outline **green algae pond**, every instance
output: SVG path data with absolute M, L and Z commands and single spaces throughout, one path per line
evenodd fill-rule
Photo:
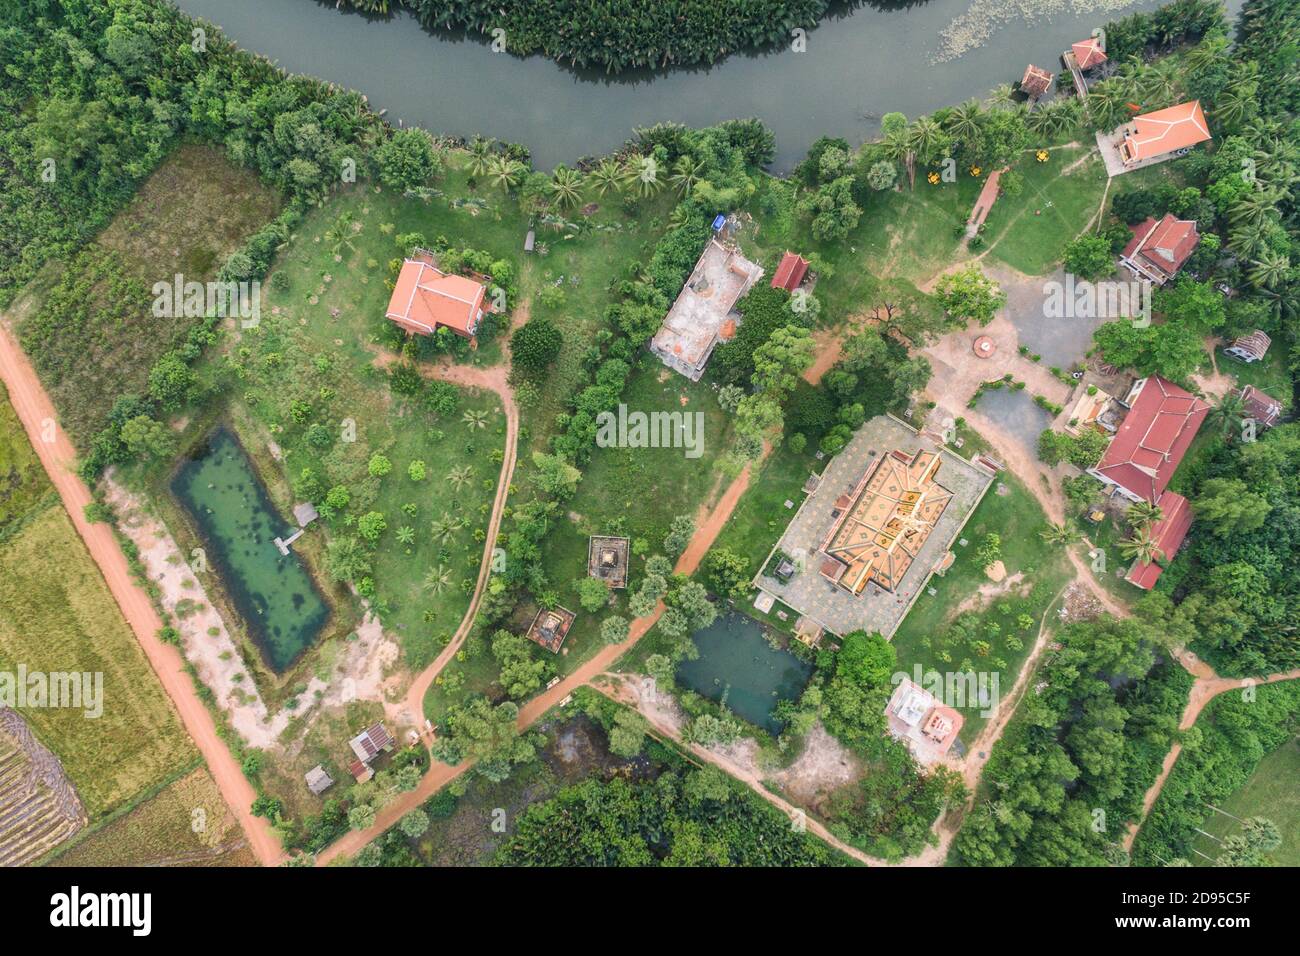
M 798 698 L 813 672 L 813 666 L 800 660 L 787 650 L 775 648 L 769 643 L 763 626 L 745 615 L 733 612 L 721 615 L 713 625 L 695 633 L 692 637 L 700 652 L 698 659 L 683 661 L 677 668 L 677 679 L 681 685 L 712 700 L 722 703 L 739 717 L 774 734 L 779 734 L 784 725 L 774 718 L 773 711 L 780 700 Z
M 329 608 L 299 556 L 292 552 L 282 556 L 273 539 L 289 537 L 297 527 L 280 517 L 246 453 L 231 430 L 219 426 L 181 464 L 171 482 L 171 491 L 198 529 L 208 562 L 269 666 L 278 673 L 289 667 L 318 637 L 329 618 Z

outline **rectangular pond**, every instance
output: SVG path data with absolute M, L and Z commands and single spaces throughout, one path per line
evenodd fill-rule
M 270 667 L 277 672 L 285 671 L 318 636 L 329 618 L 329 608 L 298 555 L 282 555 L 273 541 L 277 536 L 286 538 L 296 529 L 281 519 L 250 460 L 232 432 L 220 426 L 179 467 L 171 482 L 172 492 L 197 526 L 209 566 L 217 573 L 230 600 Z
M 732 612 L 720 616 L 713 625 L 695 633 L 692 637 L 700 652 L 698 659 L 681 663 L 677 670 L 677 679 L 681 685 L 715 701 L 722 702 L 739 717 L 774 734 L 781 732 L 782 724 L 772 716 L 779 700 L 797 698 L 809 680 L 814 668 L 786 650 L 773 648 L 768 642 L 763 626 L 743 614 Z

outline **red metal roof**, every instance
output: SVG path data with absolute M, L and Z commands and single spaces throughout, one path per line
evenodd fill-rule
M 1159 503 L 1164 515 L 1152 528 L 1151 535 L 1158 549 L 1157 560 L 1149 563 L 1135 560 L 1124 579 L 1139 587 L 1150 591 L 1164 570 L 1159 560 L 1167 564 L 1171 561 L 1186 537 L 1193 520 L 1192 511 L 1186 499 L 1173 492 L 1165 492 L 1161 497 Z
M 1159 500 L 1209 410 L 1208 405 L 1182 388 L 1154 374 L 1146 379 L 1118 431 L 1095 470 L 1106 478 L 1153 504 Z
M 1266 427 L 1273 427 L 1281 417 L 1282 403 L 1252 385 L 1246 385 L 1241 391 L 1241 396 L 1248 416 Z
M 1130 260 L 1140 258 L 1145 266 L 1157 269 L 1167 277 L 1171 277 L 1178 272 L 1193 252 L 1200 238 L 1195 221 L 1181 220 L 1168 213 L 1160 221 L 1150 218 L 1140 224 L 1130 227 L 1133 237 L 1123 251 L 1122 256 Z
M 1107 57 L 1101 48 L 1100 40 L 1094 37 L 1087 40 L 1073 43 L 1071 49 L 1075 57 L 1078 67 L 1083 70 L 1088 69 L 1106 61 Z
M 771 281 L 771 288 L 781 288 L 791 292 L 800 285 L 809 267 L 809 263 L 801 255 L 786 251 Z

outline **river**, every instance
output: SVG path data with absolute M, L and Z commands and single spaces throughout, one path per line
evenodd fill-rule
M 1059 72 L 1061 51 L 1109 19 L 1160 5 L 1155 0 L 1123 5 L 1123 0 L 1017 0 L 1022 5 L 1065 8 L 1069 11 L 1028 21 L 1016 17 L 995 26 L 987 42 L 949 61 L 932 62 L 941 47 L 941 32 L 958 16 L 994 0 L 934 0 L 909 4 L 888 0 L 828 18 L 807 34 L 806 50 L 735 55 L 710 68 L 608 77 L 600 73 L 577 73 L 540 56 L 525 58 L 492 52 L 485 37 L 426 33 L 405 11 L 386 22 L 339 11 L 311 0 L 179 0 L 180 9 L 217 24 L 242 48 L 265 55 L 290 72 L 311 74 L 367 94 L 374 109 L 388 109 L 388 117 L 447 135 L 482 134 L 528 146 L 539 169 L 612 150 L 629 137 L 635 127 L 671 120 L 700 128 L 729 118 L 758 116 L 776 133 L 778 151 L 773 170 L 788 171 L 819 135 L 841 136 L 856 144 L 875 134 L 881 114 L 897 110 L 913 117 L 1018 80 L 1029 62 Z

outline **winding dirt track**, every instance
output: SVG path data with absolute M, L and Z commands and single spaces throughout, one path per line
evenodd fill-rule
M 268 821 L 250 813 L 255 792 L 219 735 L 212 717 L 199 698 L 178 650 L 156 637 L 163 624 L 147 595 L 131 578 L 127 561 L 108 524 L 86 522 L 83 508 L 92 501 L 90 492 L 74 471 L 77 454 L 63 429 L 58 427 L 55 411 L 34 370 L 7 328 L 0 322 L 0 375 L 9 390 L 9 397 L 76 530 L 101 571 L 105 582 L 182 720 L 184 726 L 198 748 L 224 798 L 238 820 L 257 859 L 264 865 L 278 865 L 285 857 Z M 52 430 L 53 438 L 49 442 L 42 438 Z

